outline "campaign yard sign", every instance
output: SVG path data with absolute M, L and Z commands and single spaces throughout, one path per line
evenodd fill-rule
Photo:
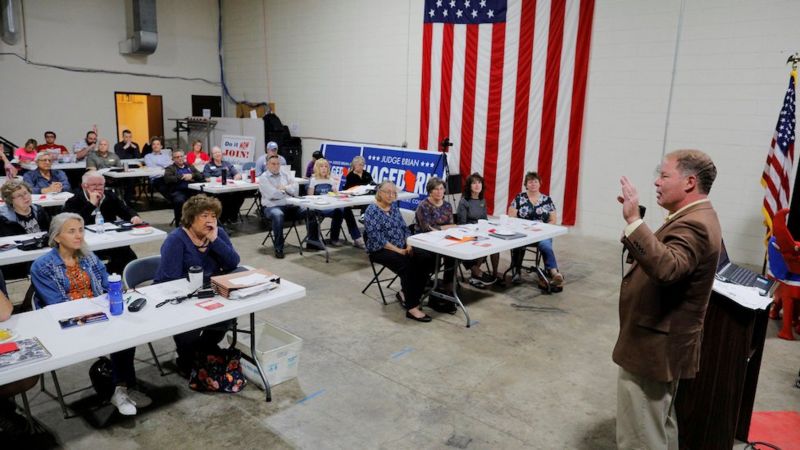
M 323 143 L 322 148 L 325 158 L 331 161 L 332 173 L 338 173 L 342 175 L 342 186 L 353 157 L 357 155 L 363 156 L 365 160 L 365 170 L 369 172 L 376 183 L 386 180 L 392 181 L 403 191 L 419 194 L 418 198 L 400 202 L 400 208 L 415 210 L 420 201 L 427 199 L 426 185 L 429 179 L 434 176 L 444 178 L 444 154 L 430 151 L 414 150 L 398 147 L 373 146 L 358 144 Z
M 223 154 L 223 158 L 233 164 L 237 164 L 241 165 L 255 160 L 255 138 L 250 136 L 222 135 L 221 147 Z

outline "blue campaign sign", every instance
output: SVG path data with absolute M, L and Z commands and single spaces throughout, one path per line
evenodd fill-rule
M 366 170 L 369 171 L 375 181 L 380 182 L 387 179 L 392 181 L 404 191 L 420 194 L 419 198 L 401 202 L 400 207 L 415 210 L 418 203 L 427 197 L 426 186 L 428 180 L 433 176 L 443 177 L 444 167 L 442 160 L 443 154 L 435 152 L 386 147 L 363 146 L 363 156 L 366 161 Z
M 339 188 L 342 189 L 344 185 L 346 176 L 353 158 L 362 154 L 362 146 L 358 144 L 323 143 L 322 147 L 322 151 L 325 158 L 329 163 L 331 167 L 331 173 L 333 177 L 340 177 L 341 180 Z

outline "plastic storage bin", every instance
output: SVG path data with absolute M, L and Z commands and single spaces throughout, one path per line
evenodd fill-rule
M 256 323 L 256 355 L 271 386 L 275 386 L 286 381 L 297 377 L 300 352 L 302 348 L 302 338 L 295 335 L 267 322 Z M 243 358 L 241 360 L 242 372 L 249 381 L 256 384 L 263 390 L 264 386 L 255 365 Z M 250 357 L 250 335 L 239 332 L 236 347 Z M 227 337 L 229 344 L 233 339 L 229 333 Z

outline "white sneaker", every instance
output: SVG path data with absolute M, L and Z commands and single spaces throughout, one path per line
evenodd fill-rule
M 147 408 L 154 402 L 148 395 L 134 387 L 127 391 L 128 396 L 137 408 Z
M 118 410 L 120 414 L 127 416 L 131 416 L 137 413 L 136 405 L 127 393 L 127 388 L 122 386 L 117 386 L 113 395 L 110 401 Z
M 354 240 L 353 245 L 358 248 L 362 249 L 366 249 L 364 239 L 360 237 L 360 238 Z

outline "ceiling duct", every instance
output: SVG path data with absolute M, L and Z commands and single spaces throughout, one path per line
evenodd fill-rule
M 129 38 L 119 43 L 119 50 L 121 54 L 146 55 L 153 54 L 157 48 L 158 40 L 156 13 L 156 0 L 131 0 L 130 5 L 128 19 L 132 19 L 132 21 L 128 20 Z
M 0 0 L 0 16 L 2 20 L 0 24 L 0 37 L 7 45 L 14 45 L 18 43 L 20 31 L 20 7 L 19 0 Z

